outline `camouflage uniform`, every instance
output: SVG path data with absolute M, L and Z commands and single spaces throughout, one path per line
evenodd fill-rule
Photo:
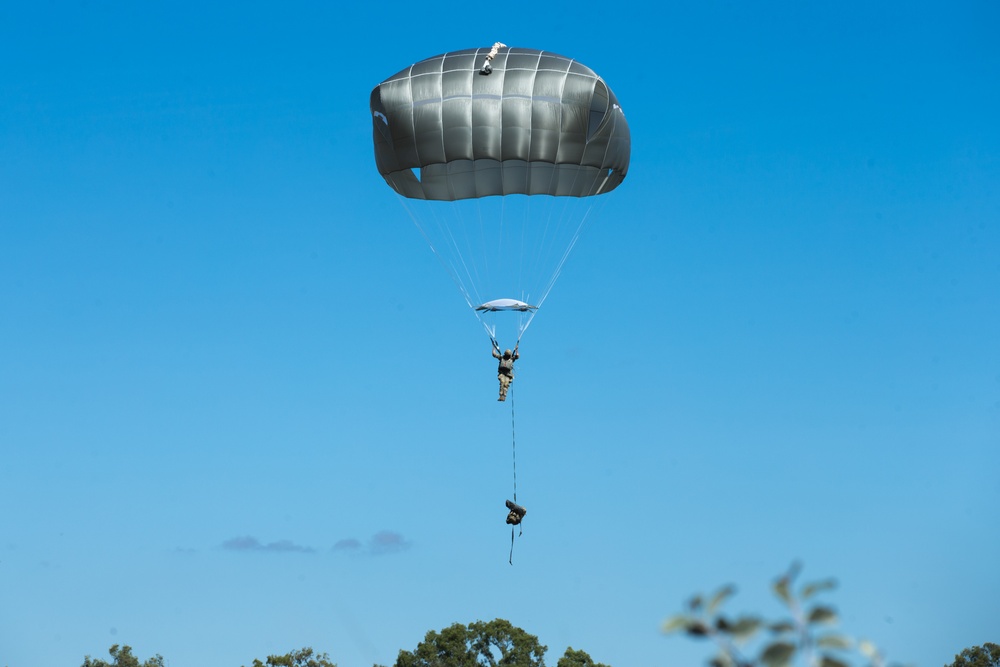
M 500 42 L 496 42 L 492 47 L 490 51 L 486 56 L 484 63 L 480 71 L 480 74 L 489 75 L 492 71 L 491 61 L 496 57 L 500 48 L 506 48 L 506 45 Z
M 505 401 L 508 389 L 513 379 L 513 363 L 520 357 L 516 349 L 512 352 L 509 349 L 504 351 L 502 355 L 499 352 L 497 347 L 492 352 L 492 356 L 499 360 L 498 371 L 498 379 L 500 384 L 498 401 Z

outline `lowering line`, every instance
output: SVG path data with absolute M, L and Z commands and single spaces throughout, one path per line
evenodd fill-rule
M 509 502 L 507 507 L 513 511 L 517 508 L 520 509 L 522 518 L 524 510 L 517 505 L 516 457 L 516 439 L 515 422 L 514 397 L 513 386 L 511 389 L 511 416 L 512 438 L 512 453 L 513 475 L 513 508 Z M 511 530 L 511 542 L 509 558 L 509 564 L 512 565 L 512 557 L 515 535 L 514 526 L 512 523 Z M 523 528 L 518 520 L 519 531 L 518 536 L 523 535 Z
M 516 481 L 516 440 L 514 414 L 514 393 L 512 388 L 511 395 L 511 414 L 512 436 L 512 453 L 513 475 L 513 500 L 515 504 L 517 500 Z
M 511 524 L 511 544 L 508 562 L 512 565 L 512 558 L 515 535 L 514 526 L 520 526 L 526 513 L 526 509 L 517 504 L 516 455 L 516 435 L 514 397 L 512 383 L 512 373 L 506 373 L 509 377 L 506 385 L 501 381 L 501 394 L 499 400 L 503 401 L 509 392 L 511 409 L 512 459 L 513 481 L 513 501 L 507 500 L 505 504 L 509 512 L 506 523 Z M 504 356 L 500 357 L 500 347 L 495 337 L 491 334 L 491 342 L 493 346 L 495 357 L 507 360 L 506 351 Z M 517 351 L 520 340 L 520 335 L 513 351 L 513 358 L 509 359 L 511 367 L 517 358 Z M 505 374 L 502 360 L 500 370 L 501 377 Z M 523 526 L 518 533 L 523 535 Z

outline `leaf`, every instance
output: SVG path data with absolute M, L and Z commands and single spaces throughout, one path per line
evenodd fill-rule
M 776 634 L 791 632 L 795 631 L 796 627 L 794 623 L 790 621 L 779 621 L 768 626 L 770 631 Z
M 689 617 L 683 614 L 678 614 L 667 619 L 661 626 L 661 631 L 665 634 L 672 634 L 686 627 L 690 620 Z
M 851 648 L 854 642 L 847 636 L 836 634 L 829 634 L 817 638 L 816 642 L 817 646 L 827 648 L 846 650 Z
M 837 613 L 833 608 L 824 606 L 816 606 L 810 610 L 807 620 L 812 624 L 835 623 L 837 619 Z
M 730 632 L 735 639 L 739 640 L 744 640 L 750 638 L 764 623 L 758 618 L 745 616 L 740 618 L 730 627 Z
M 772 588 L 777 595 L 788 605 L 792 604 L 791 584 L 797 576 L 802 566 L 797 562 L 793 562 L 790 566 L 787 572 L 772 584 Z
M 694 595 L 688 602 L 688 607 L 690 611 L 694 612 L 698 612 L 701 608 L 703 604 L 703 598 L 699 595 Z
M 734 667 L 734 662 L 731 656 L 724 651 L 720 651 L 716 656 L 709 661 L 709 665 L 712 667 Z
M 826 655 L 822 655 L 820 661 L 820 667 L 850 667 L 847 663 L 837 659 L 831 656 Z
M 776 595 L 782 599 L 787 604 L 791 604 L 791 597 L 789 588 L 790 584 L 790 580 L 786 577 L 782 577 L 773 583 L 772 588 Z
M 791 663 L 797 647 L 794 644 L 785 642 L 774 642 L 766 647 L 762 653 L 760 659 L 761 663 L 768 667 L 788 667 Z
M 801 598 L 805 600 L 820 592 L 835 589 L 837 584 L 833 578 L 807 584 L 803 588 L 801 592 Z
M 710 628 L 701 621 L 693 620 L 688 623 L 686 627 L 686 631 L 689 636 L 700 637 L 704 637 L 710 634 Z
M 870 640 L 862 640 L 859 644 L 858 648 L 860 652 L 870 659 L 875 659 L 879 654 L 877 647 Z
M 736 588 L 732 585 L 726 585 L 717 591 L 708 602 L 706 606 L 706 613 L 711 614 L 728 598 L 732 596 L 736 592 Z

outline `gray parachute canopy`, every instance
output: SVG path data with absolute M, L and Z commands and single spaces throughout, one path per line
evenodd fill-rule
M 371 93 L 375 160 L 380 173 L 394 190 L 408 198 L 450 201 L 498 195 L 520 194 L 580 197 L 605 193 L 617 187 L 626 176 L 630 155 L 630 132 L 616 96 L 599 76 L 578 61 L 548 52 L 521 48 L 501 48 L 492 62 L 492 74 L 479 73 L 489 47 L 447 53 L 418 62 L 380 83 Z

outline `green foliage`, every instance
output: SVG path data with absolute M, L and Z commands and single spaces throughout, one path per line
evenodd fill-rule
M 556 667 L 610 667 L 602 663 L 598 663 L 594 662 L 590 655 L 581 650 L 575 650 L 569 646 L 563 656 L 557 663 Z
M 718 652 L 708 663 L 713 667 L 791 667 L 796 664 L 815 665 L 822 667 L 851 667 L 850 658 L 861 656 L 871 667 L 882 667 L 885 663 L 880 653 L 869 641 L 858 642 L 833 630 L 839 616 L 833 607 L 814 600 L 817 596 L 836 587 L 832 579 L 804 584 L 797 591 L 794 584 L 800 568 L 794 564 L 787 572 L 772 583 L 772 591 L 790 613 L 790 617 L 770 621 L 757 615 L 727 616 L 719 610 L 735 592 L 734 586 L 725 586 L 707 599 L 697 594 L 688 601 L 686 610 L 667 619 L 661 628 L 665 634 L 683 633 L 690 638 L 713 640 Z M 952 667 L 1000 667 L 994 664 L 960 665 Z
M 538 643 L 538 638 L 502 619 L 496 619 L 489 622 L 478 621 L 465 626 L 456 623 L 438 632 L 429 631 L 413 652 L 400 651 L 394 667 L 544 667 L 543 657 L 547 647 Z
M 324 653 L 314 655 L 313 648 L 306 647 L 299 650 L 290 652 L 281 656 L 273 655 L 268 656 L 265 662 L 255 659 L 252 664 L 252 667 L 336 667 L 336 664 L 330 661 L 328 654 Z
M 955 660 L 951 665 L 946 667 L 1000 667 L 1000 645 L 988 642 L 980 646 L 968 648 L 956 655 Z
M 144 662 L 140 663 L 139 659 L 133 655 L 131 647 L 127 645 L 121 646 L 115 644 L 108 649 L 113 661 L 110 663 L 104 660 L 96 659 L 91 659 L 90 656 L 86 656 L 82 667 L 165 667 L 163 656 L 157 655 Z
M 539 643 L 538 638 L 502 619 L 496 619 L 489 622 L 478 621 L 465 626 L 457 623 L 438 632 L 430 631 L 413 652 L 401 650 L 394 667 L 544 667 L 544 657 L 547 647 Z M 306 647 L 283 655 L 269 655 L 264 662 L 255 658 L 250 667 L 337 667 L 326 653 L 315 653 L 312 648 Z M 113 662 L 86 657 L 82 667 L 165 667 L 164 659 L 158 655 L 142 663 L 132 653 L 131 647 L 115 645 L 109 651 Z M 556 667 L 610 667 L 604 664 L 596 663 L 586 652 L 568 647 Z

